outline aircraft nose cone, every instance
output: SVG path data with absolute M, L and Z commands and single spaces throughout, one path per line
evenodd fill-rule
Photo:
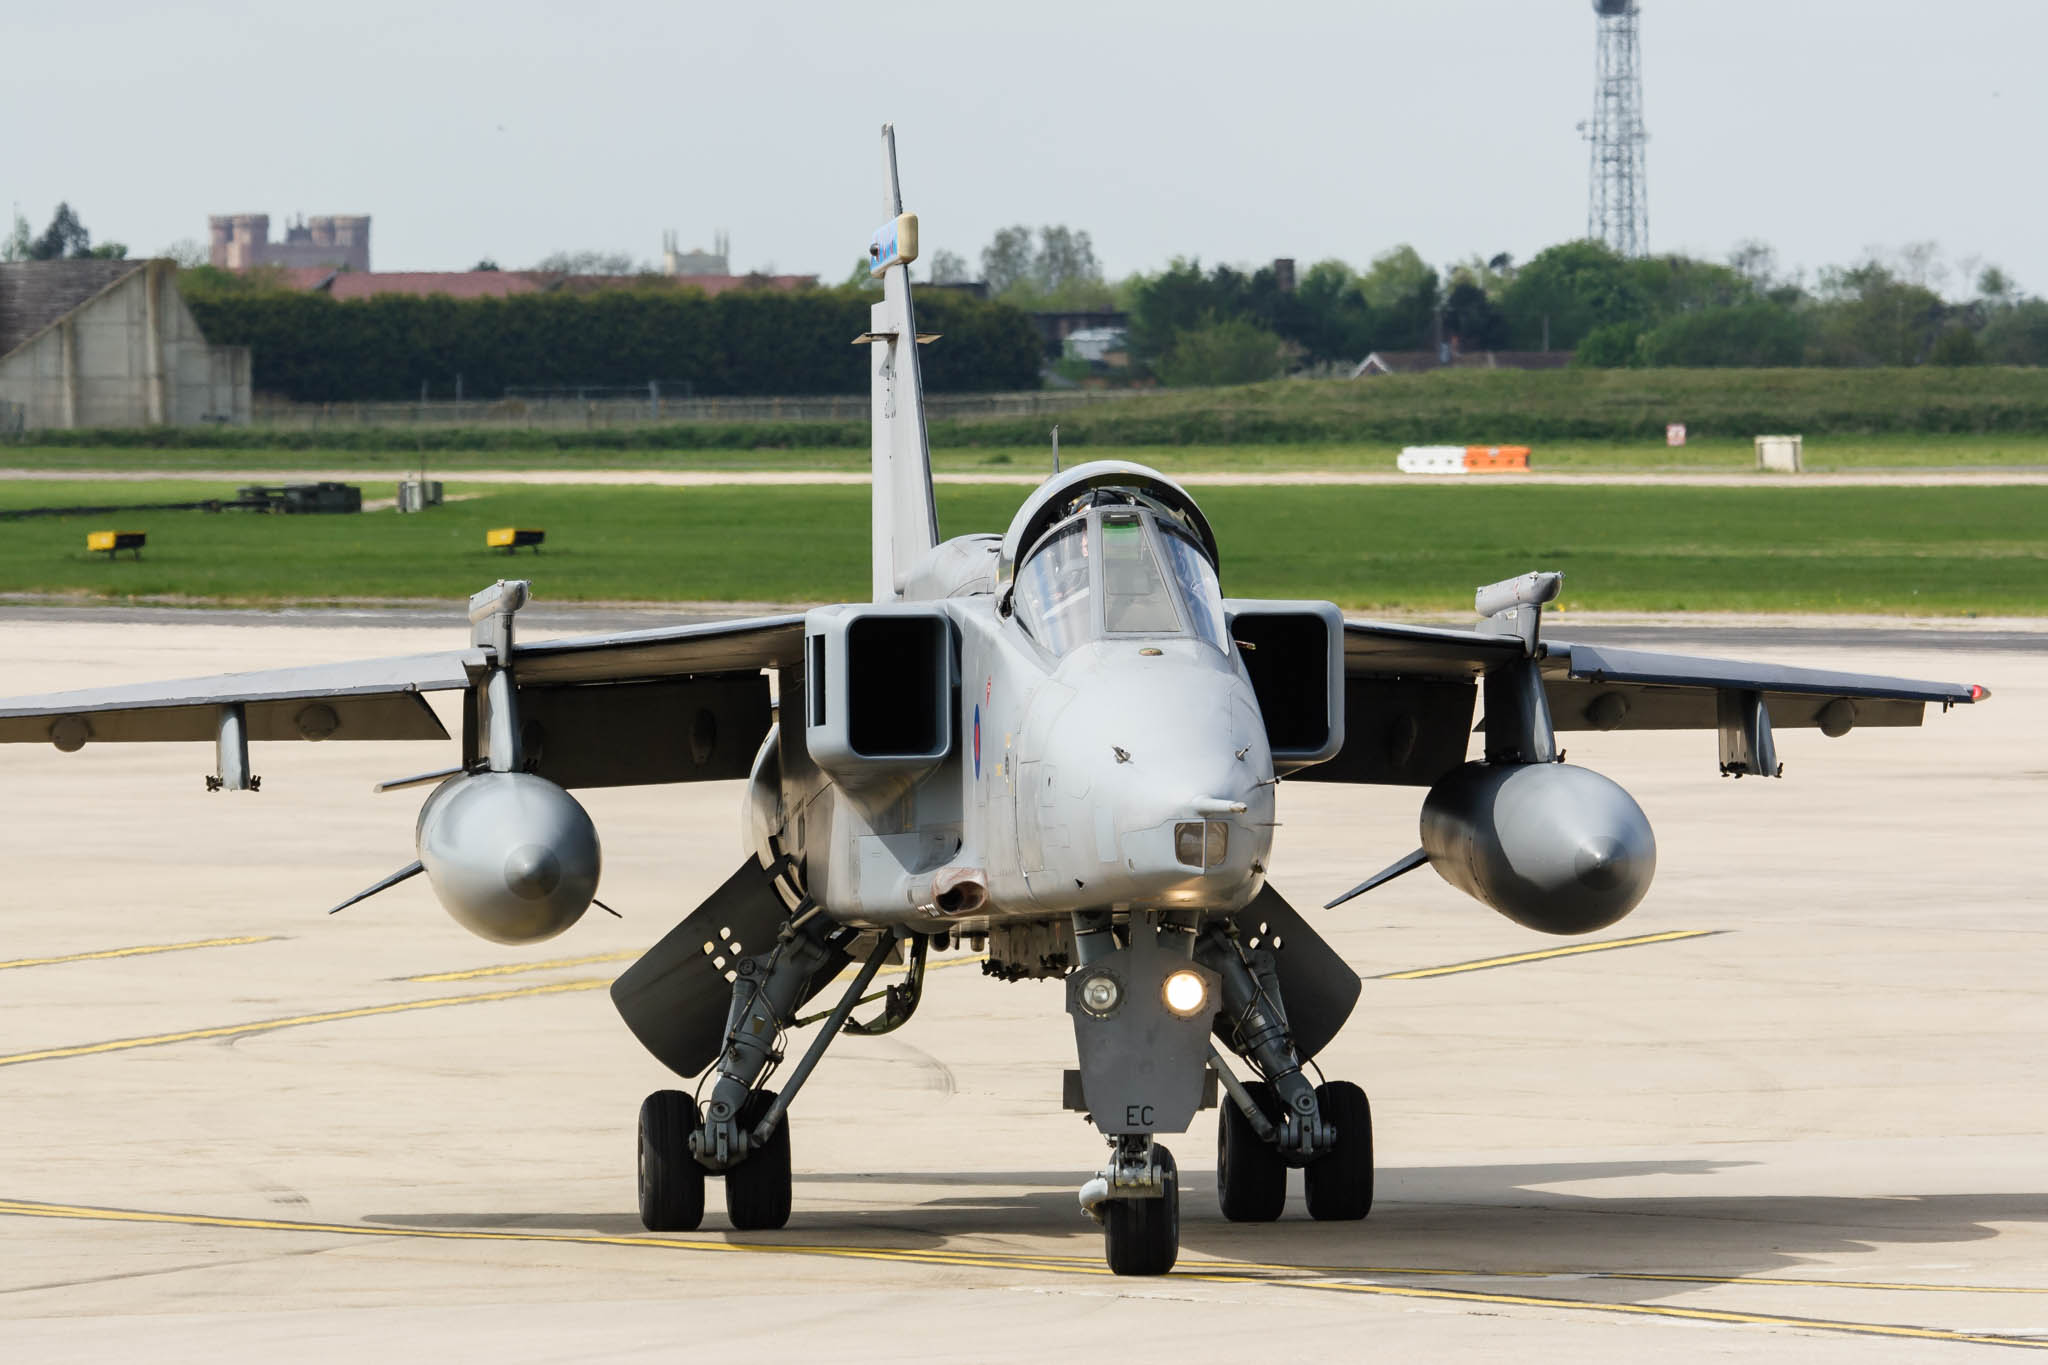
M 525 844 L 514 849 L 505 857 L 504 874 L 507 888 L 515 895 L 527 900 L 540 900 L 549 895 L 562 881 L 562 868 L 559 858 L 550 850 L 538 844 Z

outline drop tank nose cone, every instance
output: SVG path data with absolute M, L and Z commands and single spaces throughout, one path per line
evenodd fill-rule
M 1614 889 L 1622 880 L 1624 851 L 1616 839 L 1597 835 L 1582 843 L 1575 857 L 1575 873 L 1579 882 L 1588 889 L 1604 891 Z
M 507 856 L 504 868 L 507 889 L 522 899 L 539 900 L 552 893 L 562 880 L 561 860 L 550 850 L 538 844 L 526 844 L 511 851 Z

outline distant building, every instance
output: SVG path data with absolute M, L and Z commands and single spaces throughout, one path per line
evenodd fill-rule
M 276 243 L 269 239 L 270 216 L 263 214 L 216 215 L 209 218 L 210 264 L 222 269 L 243 270 L 264 266 L 295 268 L 326 267 L 362 272 L 370 269 L 370 216 L 317 216 L 287 225 L 285 240 Z
M 1108 329 L 1127 332 L 1130 320 L 1128 312 L 1114 310 L 1084 310 L 1080 311 L 1035 311 L 1030 315 L 1040 335 L 1046 358 L 1053 361 L 1063 356 L 1066 339 L 1078 332 Z
M 1555 370 L 1569 367 L 1575 353 L 1568 351 L 1499 351 L 1463 352 L 1453 342 L 1440 349 L 1402 352 L 1388 351 L 1372 353 L 1351 370 L 1350 378 L 1357 379 L 1383 374 L 1418 373 L 1450 368 L 1467 369 Z
M 1129 363 L 1127 329 L 1114 327 L 1090 327 L 1071 332 L 1064 338 L 1063 353 L 1065 357 L 1112 369 L 1127 367 Z
M 248 347 L 209 345 L 178 290 L 176 263 L 168 260 L 87 260 L 0 264 L 0 409 L 11 403 L 22 411 L 26 428 L 132 427 L 209 422 L 246 424 L 251 408 L 251 367 Z
M 672 229 L 663 234 L 663 272 L 672 276 L 708 276 L 727 277 L 731 276 L 729 238 L 723 231 L 715 234 L 713 247 L 709 252 L 697 247 L 687 252 L 678 250 L 678 236 Z

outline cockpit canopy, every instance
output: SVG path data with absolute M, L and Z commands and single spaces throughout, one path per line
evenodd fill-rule
M 1227 652 L 1221 592 L 1211 552 L 1171 510 L 1124 490 L 1099 488 L 1086 495 L 1084 508 L 1042 535 L 1016 569 L 1012 601 L 1015 616 L 1030 635 L 1053 653 L 1063 655 L 1077 646 L 1102 638 L 1192 636 Z

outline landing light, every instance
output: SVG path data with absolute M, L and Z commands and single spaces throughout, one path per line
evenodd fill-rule
M 1084 1008 L 1097 1015 L 1106 1015 L 1116 1008 L 1121 996 L 1120 986 L 1114 977 L 1106 973 L 1098 973 L 1084 982 L 1080 991 L 1080 998 Z
M 1201 1010 L 1207 1002 L 1208 994 L 1207 984 L 1199 974 L 1191 970 L 1180 969 L 1167 976 L 1163 989 L 1163 998 L 1170 1011 L 1181 1017 L 1192 1016 Z

